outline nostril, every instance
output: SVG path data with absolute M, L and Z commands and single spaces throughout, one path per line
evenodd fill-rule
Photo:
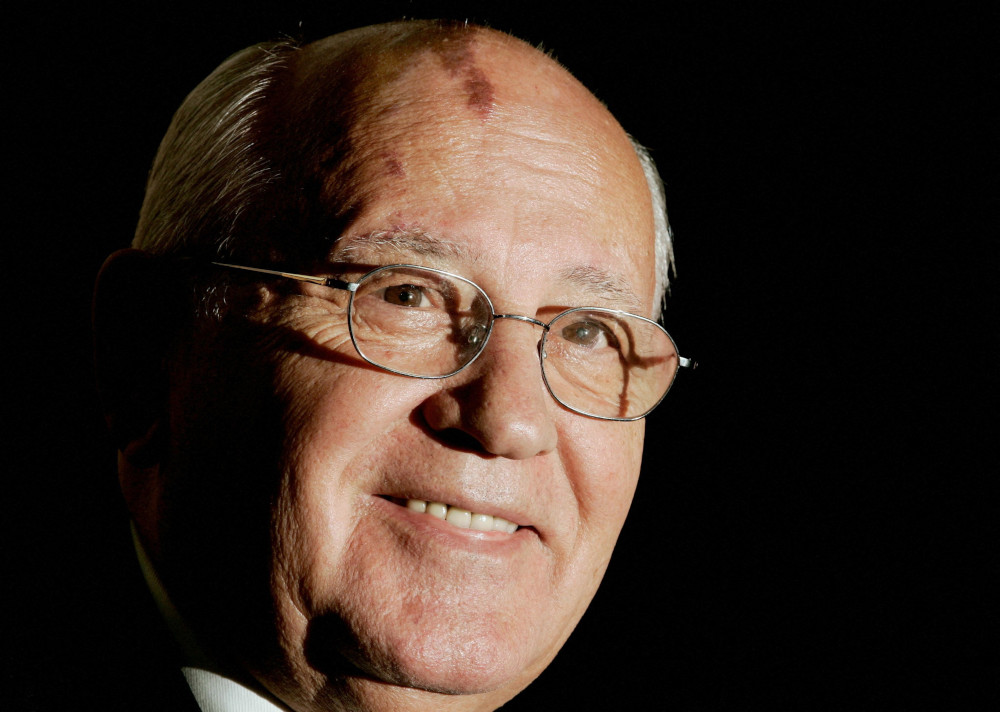
M 456 450 L 484 454 L 483 446 L 474 435 L 457 426 L 447 425 L 445 420 L 439 423 L 442 413 L 424 408 L 417 411 L 411 416 L 411 420 L 425 429 L 429 436 L 444 446 Z
M 458 428 L 450 428 L 445 430 L 436 431 L 433 436 L 444 445 L 450 448 L 462 451 L 483 453 L 483 447 L 477 439 L 468 433 Z

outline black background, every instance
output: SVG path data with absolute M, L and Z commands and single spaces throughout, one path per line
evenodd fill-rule
M 52 658 L 33 649 L 71 645 L 57 636 L 64 620 L 89 614 L 95 582 L 115 577 L 102 560 L 101 542 L 122 523 L 116 504 L 115 459 L 94 396 L 89 355 L 89 292 L 103 257 L 130 241 L 155 147 L 184 96 L 227 55 L 254 42 L 286 35 L 314 39 L 355 26 L 398 18 L 446 16 L 483 22 L 545 46 L 603 100 L 631 134 L 652 149 L 666 184 L 679 271 L 666 314 L 667 327 L 700 368 L 682 375 L 664 405 L 649 419 L 645 473 L 607 578 L 591 609 L 549 671 L 505 709 L 854 710 L 967 708 L 997 675 L 980 645 L 996 653 L 994 604 L 983 587 L 995 547 L 996 228 L 984 216 L 996 211 L 995 116 L 986 109 L 997 75 L 984 69 L 995 47 L 996 16 L 962 4 L 870 3 L 607 3 L 590 10 L 545 4 L 412 2 L 299 3 L 59 9 L 44 3 L 13 19 L 8 33 L 6 240 L 7 505 L 8 658 L 18 670 Z

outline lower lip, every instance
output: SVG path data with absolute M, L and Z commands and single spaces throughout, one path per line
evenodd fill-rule
M 482 531 L 457 527 L 446 521 L 425 513 L 416 512 L 385 498 L 376 496 L 373 503 L 374 511 L 383 516 L 393 527 L 403 527 L 407 533 L 415 533 L 424 538 L 429 538 L 448 546 L 499 554 L 507 550 L 519 549 L 532 540 L 538 539 L 532 527 L 521 527 L 512 534 L 493 531 Z

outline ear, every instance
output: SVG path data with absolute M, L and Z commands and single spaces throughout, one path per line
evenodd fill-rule
M 127 249 L 113 254 L 105 261 L 97 280 L 93 303 L 93 319 L 96 377 L 106 419 L 116 446 L 131 466 L 144 470 L 158 462 L 162 454 L 163 430 L 166 422 L 168 389 L 167 358 L 189 303 L 183 296 L 178 280 L 162 259 L 137 250 Z

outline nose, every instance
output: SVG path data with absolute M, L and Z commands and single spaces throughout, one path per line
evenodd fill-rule
M 495 321 L 490 340 L 481 356 L 462 373 L 441 382 L 442 387 L 423 403 L 423 415 L 430 427 L 443 434 L 449 431 L 459 431 L 475 440 L 479 447 L 491 454 L 512 459 L 525 459 L 552 451 L 556 447 L 557 433 L 553 416 L 557 406 L 548 394 L 542 379 L 537 346 L 540 334 L 535 321 L 501 319 Z

